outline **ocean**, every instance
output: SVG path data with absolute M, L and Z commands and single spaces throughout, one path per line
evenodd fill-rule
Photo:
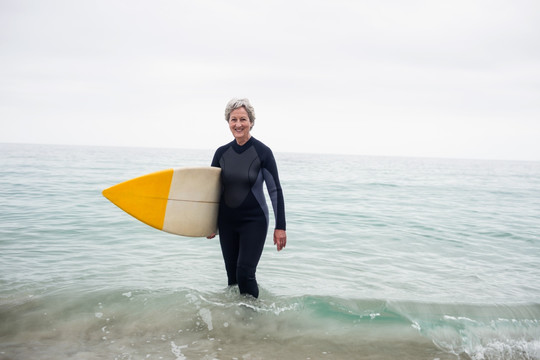
M 270 234 L 256 275 L 262 292 L 257 300 L 240 295 L 235 287 L 228 288 L 218 239 L 186 238 L 158 231 L 132 218 L 100 195 L 103 189 L 134 177 L 171 167 L 208 166 L 214 150 L 195 150 L 0 144 L 0 359 L 471 359 L 540 359 L 540 162 L 530 162 L 276 153 L 286 203 L 288 246 L 277 253 Z

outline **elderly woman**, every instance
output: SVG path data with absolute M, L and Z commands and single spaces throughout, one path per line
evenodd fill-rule
M 226 105 L 225 118 L 235 139 L 216 150 L 211 166 L 221 168 L 222 192 L 219 208 L 218 223 L 220 242 L 225 264 L 229 285 L 238 284 L 240 294 L 250 294 L 257 299 L 259 291 L 255 275 L 257 266 L 262 253 L 268 229 L 269 214 L 263 191 L 263 182 L 265 182 L 273 207 L 275 218 L 274 243 L 280 252 L 286 245 L 286 225 L 283 195 L 278 175 L 277 167 L 272 150 L 250 134 L 255 122 L 255 112 L 248 99 L 233 99 Z M 208 238 L 214 238 L 214 234 Z

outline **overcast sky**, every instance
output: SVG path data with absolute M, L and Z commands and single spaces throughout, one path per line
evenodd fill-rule
M 540 1 L 409 0 L 393 1 L 298 0 L 246 1 L 175 0 L 129 1 L 101 0 L 0 0 L 0 142 L 162 147 L 214 149 L 232 139 L 222 113 L 231 97 L 248 97 L 255 107 L 257 118 L 252 134 L 278 152 L 303 152 L 467 158 L 540 160 Z

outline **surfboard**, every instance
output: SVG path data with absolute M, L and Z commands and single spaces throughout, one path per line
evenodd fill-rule
M 214 167 L 190 167 L 164 170 L 141 176 L 118 184 L 103 190 L 102 194 L 115 205 L 137 219 L 157 229 L 174 234 L 191 237 L 205 237 L 217 232 L 217 219 L 219 200 L 221 189 L 220 177 L 221 169 Z

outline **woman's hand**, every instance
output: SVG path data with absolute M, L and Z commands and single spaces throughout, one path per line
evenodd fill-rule
M 286 231 L 284 230 L 279 229 L 275 229 L 274 232 L 274 243 L 277 247 L 277 251 L 281 251 L 286 245 L 287 240 Z

